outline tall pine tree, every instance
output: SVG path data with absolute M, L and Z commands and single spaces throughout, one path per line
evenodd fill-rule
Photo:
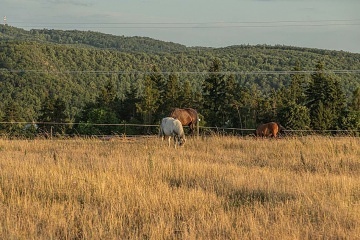
M 298 130 L 303 129 L 310 129 L 310 118 L 309 109 L 304 105 L 306 100 L 305 89 L 306 83 L 305 74 L 299 73 L 302 69 L 298 63 L 294 68 L 295 73 L 291 75 L 291 82 L 289 87 L 284 87 L 278 91 L 282 97 L 283 101 L 283 105 L 279 109 L 277 116 L 277 120 L 284 126 L 288 129 Z
M 339 83 L 331 76 L 326 74 L 324 70 L 324 64 L 320 61 L 316 66 L 316 71 L 311 77 L 311 81 L 306 91 L 307 106 L 309 109 L 311 121 L 311 127 L 316 130 L 320 130 L 339 129 L 339 118 L 340 118 L 345 105 L 345 100 L 343 91 Z
M 179 107 L 179 103 L 181 92 L 181 90 L 179 82 L 177 75 L 173 74 L 170 74 L 167 82 L 165 88 L 164 95 L 164 99 L 163 108 L 164 112 L 169 113 L 170 113 L 173 108 L 178 107 Z
M 68 118 L 66 114 L 66 106 L 65 101 L 59 98 L 55 97 L 47 96 L 49 97 L 46 97 L 42 104 L 42 106 L 40 112 L 39 121 L 44 122 L 44 125 L 42 126 L 42 130 L 48 133 L 52 132 L 54 134 L 58 133 L 59 134 L 64 134 L 66 130 L 67 128 L 68 130 L 68 125 L 62 125 L 59 123 L 66 123 L 68 122 Z
M 205 80 L 203 84 L 203 114 L 207 123 L 211 126 L 215 126 L 220 127 L 224 124 L 222 115 L 223 113 L 223 103 L 225 91 L 225 87 L 224 80 L 225 76 L 220 72 L 221 68 L 219 59 L 214 59 L 209 69 L 209 76 Z
M 203 84 L 203 113 L 206 121 L 208 125 L 212 126 L 221 127 L 234 127 L 235 125 L 239 125 L 239 120 L 237 119 L 239 115 L 239 101 L 238 101 L 240 90 L 239 84 L 236 81 L 234 75 L 226 75 L 221 72 L 221 68 L 219 59 L 214 59 L 209 69 L 209 76 L 205 80 Z
M 159 104 L 160 92 L 157 87 L 157 86 L 150 76 L 145 76 L 144 85 L 144 90 L 136 105 L 137 112 L 140 113 L 143 119 L 143 123 L 146 124 L 152 124 L 156 122 L 156 115 L 158 110 L 160 106 Z

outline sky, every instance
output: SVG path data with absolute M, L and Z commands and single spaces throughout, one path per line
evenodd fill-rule
M 122 36 L 137 36 L 148 37 L 164 41 L 182 44 L 187 46 L 222 47 L 247 44 L 252 45 L 262 44 L 275 45 L 282 45 L 346 51 L 360 54 L 360 0 L 198 0 L 0 0 L 0 16 L 5 17 L 8 25 L 26 29 L 53 29 L 94 31 Z

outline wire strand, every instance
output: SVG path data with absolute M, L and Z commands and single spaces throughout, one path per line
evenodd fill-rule
M 220 21 L 198 22 L 46 22 L 48 23 L 40 22 L 28 22 L 20 21 L 8 22 L 8 24 L 13 24 L 18 25 L 15 27 L 28 28 L 52 28 L 55 26 L 63 28 L 68 28 L 70 27 L 78 29 L 116 29 L 114 28 L 123 29 L 207 29 L 211 28 L 215 29 L 226 28 L 270 28 L 293 27 L 318 27 L 341 26 L 356 26 L 360 25 L 360 19 L 327 19 L 323 20 L 290 20 L 268 21 Z
M 21 73 L 38 73 L 73 74 L 79 74 L 83 73 L 94 74 L 115 74 L 122 75 L 141 74 L 145 75 L 158 74 L 163 74 L 167 75 L 171 74 L 186 75 L 280 75 L 303 74 L 314 74 L 320 71 L 314 70 L 294 71 L 290 70 L 276 71 L 227 71 L 213 72 L 205 71 L 201 72 L 197 71 L 163 71 L 159 72 L 147 71 L 115 71 L 111 70 L 107 71 L 99 70 L 70 70 L 58 71 L 44 70 L 22 69 L 11 69 L 1 68 L 0 72 Z M 356 69 L 354 70 L 324 70 L 320 72 L 328 74 L 360 74 L 360 69 Z

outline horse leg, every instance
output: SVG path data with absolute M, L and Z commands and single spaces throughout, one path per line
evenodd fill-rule
M 170 148 L 171 142 L 171 136 L 169 136 L 168 141 L 168 145 Z
M 185 125 L 189 127 L 189 131 L 191 135 L 193 132 L 193 127 L 191 122 L 187 125 Z

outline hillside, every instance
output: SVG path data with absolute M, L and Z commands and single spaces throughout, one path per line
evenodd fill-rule
M 110 80 L 115 82 L 115 89 L 118 97 L 124 99 L 131 88 L 135 87 L 141 96 L 144 85 L 144 79 L 152 70 L 155 66 L 162 74 L 163 78 L 168 78 L 169 73 L 175 73 L 182 84 L 188 81 L 194 94 L 202 92 L 202 85 L 213 60 L 218 59 L 221 64 L 221 72 L 233 72 L 236 81 L 246 88 L 250 89 L 255 87 L 265 96 L 290 84 L 291 75 L 282 71 L 291 71 L 298 65 L 302 71 L 313 71 L 318 62 L 324 62 L 325 70 L 360 70 L 360 54 L 346 52 L 301 48 L 285 46 L 253 46 L 243 45 L 220 48 L 187 47 L 179 44 L 151 39 L 152 38 L 115 36 L 96 32 L 84 31 L 36 30 L 28 31 L 13 27 L 0 25 L 0 114 L 4 115 L 5 107 L 13 100 L 22 110 L 22 119 L 29 121 L 38 117 L 41 104 L 47 96 L 64 99 L 66 106 L 66 113 L 70 119 L 74 119 L 88 102 L 94 102 L 104 86 Z M 360 77 L 358 73 L 331 74 L 334 78 L 339 80 L 349 102 L 354 90 L 360 86 Z M 311 74 L 305 74 L 305 78 L 309 78 Z
M 166 42 L 144 37 L 133 37 L 117 36 L 98 32 L 88 31 L 68 30 L 70 31 L 41 29 L 33 29 L 29 31 L 9 26 L 0 25 L 0 40 L 36 41 L 46 43 L 50 43 L 65 44 L 77 46 L 85 46 L 106 49 L 112 49 L 124 52 L 140 52 L 153 53 L 173 51 L 186 51 L 186 46 L 170 42 Z

